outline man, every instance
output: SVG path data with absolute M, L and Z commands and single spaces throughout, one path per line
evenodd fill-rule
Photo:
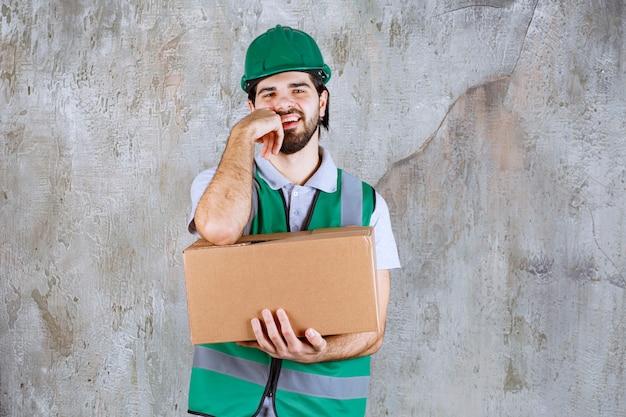
M 251 323 L 257 341 L 196 346 L 189 397 L 189 414 L 223 417 L 275 416 L 279 417 L 314 416 L 364 416 L 369 374 L 369 356 L 378 350 L 382 342 L 389 295 L 389 269 L 400 267 L 386 203 L 370 186 L 336 168 L 328 152 L 319 146 L 320 125 L 328 128 L 329 93 L 325 85 L 332 75 L 314 40 L 306 33 L 286 27 L 276 26 L 254 40 L 248 48 L 242 87 L 248 93 L 250 113 L 233 127 L 218 168 L 200 173 L 191 186 L 192 206 L 189 230 L 216 244 L 232 244 L 243 234 L 281 232 L 352 225 L 373 225 L 375 232 L 378 273 L 378 302 L 382 325 L 381 331 L 323 337 L 314 329 L 306 330 L 304 339 L 296 337 L 289 322 L 288 312 L 263 310 L 261 318 L 252 318 Z M 255 143 L 262 144 L 260 155 L 255 157 Z

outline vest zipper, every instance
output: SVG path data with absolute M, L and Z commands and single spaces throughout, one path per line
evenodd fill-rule
M 271 358 L 271 361 L 269 374 L 265 389 L 256 412 L 252 417 L 258 416 L 260 412 L 263 408 L 266 398 L 269 398 L 271 401 L 271 406 L 275 415 L 277 415 L 275 407 L 275 397 L 277 388 L 278 378 L 279 378 L 282 365 L 282 359 Z
M 316 189 L 313 200 L 312 199 L 311 207 L 306 217 L 302 226 L 302 230 L 308 230 L 310 225 L 314 209 L 318 199 L 320 193 L 320 189 Z
M 308 230 L 312 217 L 314 209 L 318 199 L 320 193 L 320 189 L 316 189 L 309 211 L 305 219 L 301 228 L 302 231 Z M 290 222 L 290 217 L 289 210 L 287 206 L 286 199 L 283 193 L 282 188 L 279 192 L 281 197 L 285 214 L 286 222 L 286 227 L 288 231 L 291 231 Z

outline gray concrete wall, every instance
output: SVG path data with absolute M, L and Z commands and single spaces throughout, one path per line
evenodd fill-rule
M 374 184 L 389 201 L 404 269 L 394 273 L 387 336 L 383 349 L 375 356 L 368 416 L 625 416 L 626 276 L 626 8 L 622 0 L 354 1 L 151 1 L 141 2 L 0 0 L 0 277 L 0 416 L 185 416 L 188 375 L 191 360 L 181 250 L 194 240 L 185 230 L 189 206 L 188 187 L 196 172 L 217 163 L 232 124 L 248 112 L 239 85 L 246 45 L 258 34 L 279 22 L 305 30 L 315 36 L 334 71 L 331 82 L 331 132 L 321 139 L 341 165 Z

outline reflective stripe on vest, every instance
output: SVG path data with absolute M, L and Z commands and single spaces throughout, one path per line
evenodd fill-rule
M 301 394 L 340 400 L 356 399 L 366 397 L 368 390 L 368 383 L 369 377 L 365 376 L 345 377 L 334 377 L 295 371 L 288 369 L 282 369 L 278 383 L 278 389 Z M 205 346 L 196 346 L 194 356 L 193 367 L 216 372 L 256 384 L 265 385 L 269 371 L 268 365 L 228 355 Z
M 341 188 L 341 226 L 361 226 L 363 221 L 363 189 L 362 182 L 353 176 L 341 170 L 342 177 Z

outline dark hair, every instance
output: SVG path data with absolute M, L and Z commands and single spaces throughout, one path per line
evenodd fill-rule
M 327 91 L 327 100 L 326 105 L 325 112 L 324 116 L 320 119 L 320 125 L 324 127 L 327 131 L 329 128 L 329 116 L 330 94 L 323 81 L 319 74 L 319 71 L 302 71 L 309 74 L 312 81 L 317 92 L 319 97 L 325 91 Z M 263 77 L 250 81 L 248 92 L 248 98 L 254 106 L 256 95 L 256 88 L 259 82 L 268 77 Z

